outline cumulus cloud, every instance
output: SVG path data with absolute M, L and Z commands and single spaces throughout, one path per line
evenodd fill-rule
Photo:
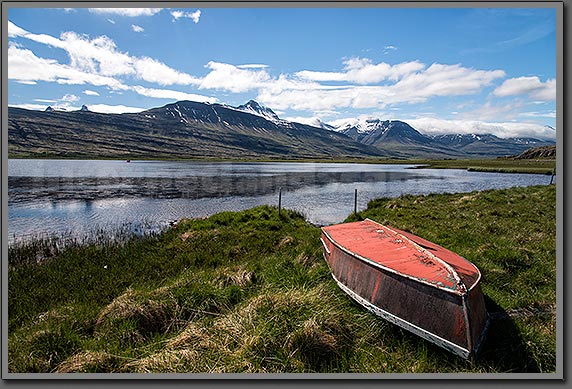
M 31 110 L 36 110 L 41 111 L 45 110 L 48 106 L 49 105 L 41 104 L 9 104 L 9 107 L 20 108 Z
M 127 53 L 118 50 L 114 41 L 106 36 L 101 36 L 91 39 L 87 36 L 70 31 L 62 33 L 59 39 L 48 35 L 30 33 L 9 22 L 9 29 L 11 36 L 23 37 L 27 39 L 65 50 L 70 58 L 70 65 L 63 65 L 49 59 L 42 60 L 55 67 L 68 68 L 89 78 L 103 77 L 110 80 L 106 85 L 114 88 L 122 83 L 116 80 L 112 82 L 111 78 L 119 76 L 132 76 L 138 79 L 163 85 L 182 84 L 180 85 L 198 84 L 198 80 L 190 75 L 178 71 L 152 58 L 131 56 Z M 36 80 L 54 81 L 41 76 L 44 71 L 37 66 L 33 69 L 40 74 L 30 73 L 23 78 L 15 77 L 9 77 L 24 81 Z M 71 79 L 69 83 L 75 83 Z
M 430 67 L 423 71 L 410 74 L 395 84 L 391 86 L 391 92 L 395 96 L 394 100 L 401 100 L 411 102 L 419 102 L 424 101 L 431 97 L 438 96 L 451 96 L 466 95 L 476 93 L 486 86 L 488 86 L 496 79 L 505 77 L 505 72 L 501 70 L 494 70 L 490 71 L 478 70 L 463 67 L 459 64 L 453 65 L 440 64 L 434 63 Z
M 64 102 L 69 102 L 67 103 L 76 102 L 80 100 L 80 98 L 79 97 L 73 94 L 65 94 L 60 100 Z
M 94 104 L 92 106 L 91 103 L 88 107 L 89 110 L 93 112 L 104 113 L 113 113 L 117 114 L 124 113 L 137 113 L 146 110 L 146 108 L 132 107 L 131 106 L 119 105 Z
M 149 57 L 143 57 L 139 58 L 132 58 L 131 65 L 136 74 L 137 77 L 146 81 L 156 83 L 160 85 L 170 85 L 177 84 L 181 85 L 198 84 L 200 81 L 196 78 L 188 74 L 180 72 L 156 60 Z
M 426 67 L 418 61 L 405 62 L 395 65 L 391 65 L 383 62 L 375 64 L 368 58 L 357 58 L 351 58 L 344 61 L 344 72 L 326 72 L 310 71 L 306 70 L 295 73 L 296 76 L 302 79 L 316 81 L 340 81 L 353 82 L 359 84 L 375 84 L 385 80 L 395 81 L 409 74 L 420 71 Z
M 486 71 L 467 68 L 457 65 L 432 64 L 429 68 L 417 61 L 406 62 L 395 65 L 382 63 L 374 65 L 367 59 L 355 58 L 345 62 L 346 66 L 346 73 L 306 72 L 296 72 L 297 83 L 284 76 L 282 82 L 273 81 L 260 88 L 258 98 L 271 106 L 283 109 L 287 108 L 314 111 L 342 108 L 383 108 L 389 105 L 423 102 L 433 97 L 467 95 L 479 92 L 498 78 L 504 77 L 505 73 L 501 70 Z M 351 79 L 359 85 L 352 85 L 326 86 L 315 81 L 347 81 Z M 374 85 L 361 85 L 369 82 Z M 334 89 L 336 93 L 329 93 Z M 289 86 L 296 85 L 295 89 Z
M 133 31 L 139 33 L 144 31 L 144 30 L 141 26 L 135 25 L 131 25 Z
M 243 69 L 259 69 L 268 68 L 268 65 L 264 64 L 245 64 L 241 65 L 237 65 L 238 68 Z
M 537 76 L 532 76 L 530 77 L 525 77 L 511 78 L 506 80 L 492 92 L 496 96 L 503 97 L 517 95 L 529 95 L 531 98 L 543 101 L 550 101 L 556 99 L 556 79 L 550 79 L 543 83 Z
M 8 78 L 23 83 L 34 83 L 38 81 L 55 82 L 60 84 L 77 85 L 90 84 L 96 86 L 105 86 L 119 90 L 128 88 L 123 83 L 111 77 L 108 77 L 82 71 L 67 65 L 60 64 L 55 60 L 37 57 L 33 52 L 27 49 L 21 49 L 15 46 L 8 47 Z
M 212 97 L 172 90 L 164 89 L 147 88 L 140 86 L 135 86 L 130 89 L 143 96 L 162 99 L 179 100 L 188 100 L 200 102 L 205 102 L 214 103 L 218 101 L 216 98 Z
M 271 81 L 271 77 L 266 70 L 257 68 L 253 69 L 246 68 L 240 68 L 234 65 L 210 61 L 204 66 L 211 71 L 200 81 L 199 88 L 204 89 L 221 89 L 236 93 L 245 92 L 266 86 Z
M 490 122 L 475 120 L 447 120 L 432 118 L 419 118 L 415 119 L 404 120 L 420 132 L 430 135 L 455 134 L 492 134 L 501 138 L 518 137 L 529 137 L 551 139 L 555 139 L 555 131 L 549 127 L 533 123 L 519 122 Z
M 163 8 L 89 8 L 89 12 L 97 14 L 125 16 L 127 17 L 152 16 L 160 12 Z
M 173 22 L 176 21 L 181 18 L 188 18 L 192 20 L 195 24 L 199 22 L 201 14 L 201 10 L 197 10 L 193 12 L 186 12 L 178 10 L 174 10 L 176 11 L 171 11 L 171 14 L 173 18 Z
M 98 92 L 90 90 L 85 90 L 82 92 L 86 95 L 91 96 L 100 96 L 100 94 Z

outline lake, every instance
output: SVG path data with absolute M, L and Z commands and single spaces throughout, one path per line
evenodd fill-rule
M 370 200 L 381 197 L 395 197 L 405 194 L 452 193 L 479 190 L 549 184 L 550 176 L 531 174 L 515 174 L 470 172 L 459 169 L 414 169 L 415 165 L 341 163 L 233 162 L 158 161 L 60 160 L 37 160 L 9 159 L 8 164 L 8 226 L 9 242 L 45 235 L 67 233 L 81 236 L 98 229 L 110 229 L 127 225 L 134 230 L 159 230 L 179 219 L 203 217 L 223 211 L 238 211 L 261 205 L 278 205 L 279 190 L 282 192 L 282 207 L 302 212 L 308 221 L 317 225 L 327 225 L 341 222 L 353 212 L 355 189 L 358 194 L 358 209 L 364 209 Z

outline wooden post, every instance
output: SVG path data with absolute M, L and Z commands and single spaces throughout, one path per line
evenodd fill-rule
M 357 189 L 355 189 L 354 196 L 354 215 L 357 216 Z
M 282 198 L 281 191 L 281 186 L 279 189 L 278 209 L 278 211 L 279 217 L 281 214 L 281 196 Z
M 549 185 L 550 185 L 554 182 L 553 181 L 555 175 L 555 171 L 556 169 L 554 168 L 552 173 L 551 178 Z

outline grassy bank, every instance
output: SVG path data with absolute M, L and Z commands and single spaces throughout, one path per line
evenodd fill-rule
M 556 166 L 556 160 L 552 159 L 513 159 L 507 158 L 505 159 L 468 159 L 436 160 L 418 161 L 415 163 L 420 164 L 420 168 L 447 169 L 465 169 L 471 171 L 509 173 L 521 173 L 544 174 L 548 175 L 553 173 Z
M 201 220 L 183 220 L 163 234 L 72 247 L 43 258 L 43 262 L 21 259 L 9 268 L 9 372 L 235 372 L 358 372 L 362 373 L 443 372 L 553 372 L 556 365 L 555 314 L 555 186 L 545 186 L 449 195 L 407 196 L 372 201 L 357 217 L 366 217 L 410 231 L 460 253 L 481 268 L 488 310 L 496 316 L 479 360 L 467 362 L 361 309 L 336 286 L 322 257 L 318 229 L 296 213 L 263 206 L 239 213 L 226 212 Z

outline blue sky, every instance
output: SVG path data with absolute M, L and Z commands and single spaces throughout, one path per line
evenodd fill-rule
M 373 118 L 403 120 L 426 134 L 487 132 L 502 136 L 528 136 L 555 138 L 555 131 L 545 126 L 556 127 L 556 12 L 554 8 L 229 8 L 185 8 L 107 9 L 8 8 L 8 105 L 44 110 L 48 105 L 77 110 L 84 104 L 96 112 L 135 112 L 164 105 L 179 100 L 192 100 L 237 106 L 253 98 L 273 110 L 282 118 L 308 123 L 318 118 L 327 123 L 338 124 L 350 118 Z

